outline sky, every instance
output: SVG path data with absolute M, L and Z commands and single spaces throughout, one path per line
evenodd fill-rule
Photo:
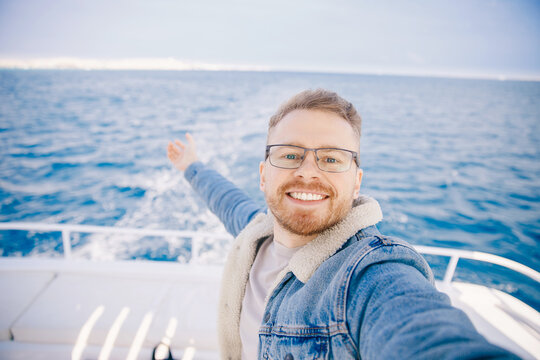
M 0 66 L 39 60 L 43 63 L 59 58 L 86 63 L 87 67 L 97 67 L 106 63 L 129 67 L 136 64 L 143 67 L 162 66 L 201 65 L 209 68 L 270 69 L 277 70 L 384 73 L 439 73 L 504 77 L 540 78 L 540 0 L 534 0 L 293 0 L 200 0 L 194 1 L 172 0 L 0 0 Z

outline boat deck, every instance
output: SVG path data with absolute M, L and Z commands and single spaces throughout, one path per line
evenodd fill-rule
M 0 263 L 0 284 L 4 294 L 0 299 L 0 358 L 5 359 L 150 359 L 153 347 L 161 341 L 171 344 L 176 359 L 218 359 L 216 327 L 218 293 L 222 267 L 216 266 L 145 261 L 96 262 L 81 260 L 26 258 L 1 258 Z M 525 359 L 540 359 L 540 314 L 514 297 L 500 291 L 477 285 L 454 282 L 449 284 L 440 282 L 436 285 L 451 297 L 452 303 L 467 313 L 479 331 L 491 341 L 509 349 Z
M 2 258 L 0 262 L 0 285 L 4 294 L 0 299 L 0 359 L 97 359 L 150 359 L 153 347 L 161 341 L 170 342 L 176 358 L 218 359 L 216 329 L 217 307 L 221 268 L 214 266 L 203 266 L 147 261 L 96 262 L 77 260 L 22 258 Z

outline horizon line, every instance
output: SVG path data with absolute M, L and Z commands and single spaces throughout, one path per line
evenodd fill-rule
M 509 81 L 540 81 L 540 74 L 511 74 L 450 70 L 424 70 L 401 68 L 378 68 L 370 66 L 336 69 L 320 67 L 316 68 L 302 68 L 236 64 L 236 65 L 199 62 L 195 61 L 183 61 L 171 57 L 163 58 L 130 58 L 108 59 L 65 57 L 33 58 L 29 59 L 17 58 L 0 58 L 0 69 L 35 70 L 140 70 L 183 71 L 242 71 L 265 72 L 292 72 L 365 75 L 401 76 L 470 79 Z

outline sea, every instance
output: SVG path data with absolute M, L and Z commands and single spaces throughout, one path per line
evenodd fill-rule
M 200 159 L 235 183 L 263 207 L 265 201 L 258 187 L 258 165 L 263 160 L 268 120 L 280 103 L 301 90 L 323 88 L 335 91 L 353 103 L 362 116 L 361 165 L 364 171 L 362 192 L 379 200 L 385 218 L 378 228 L 385 234 L 399 237 L 413 244 L 488 252 L 508 258 L 540 271 L 540 82 L 459 79 L 376 75 L 274 72 L 208 71 L 95 71 L 73 70 L 0 70 L 0 222 L 34 222 L 184 230 L 225 234 L 224 227 L 166 158 L 167 142 L 185 138 L 186 131 L 194 135 Z M 187 239 L 89 234 L 72 234 L 73 257 L 102 261 L 124 259 L 187 262 L 191 248 Z M 456 278 L 492 286 L 509 293 L 540 309 L 540 288 L 526 277 L 500 267 L 461 259 Z M 61 233 L 9 230 L 0 232 L 0 254 L 4 257 L 61 257 L 63 252 Z M 224 262 L 228 242 L 210 242 L 204 248 L 209 262 Z M 427 257 L 437 277 L 441 277 L 449 258 Z

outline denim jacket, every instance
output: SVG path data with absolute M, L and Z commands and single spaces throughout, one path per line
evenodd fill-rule
M 381 235 L 375 224 L 383 218 L 378 203 L 371 198 L 361 197 L 343 221 L 322 233 L 295 254 L 288 265 L 278 276 L 266 300 L 266 306 L 259 332 L 259 359 L 458 359 L 517 358 L 506 351 L 487 342 L 477 331 L 463 312 L 451 306 L 448 297 L 435 289 L 431 270 L 423 258 L 405 241 Z M 230 233 L 236 236 L 224 270 L 220 299 L 218 327 L 222 359 L 241 359 L 241 345 L 239 331 L 241 305 L 250 270 L 260 245 L 265 238 L 272 235 L 273 218 L 235 186 L 216 172 L 197 161 L 186 170 L 186 178 L 211 209 L 222 221 Z

